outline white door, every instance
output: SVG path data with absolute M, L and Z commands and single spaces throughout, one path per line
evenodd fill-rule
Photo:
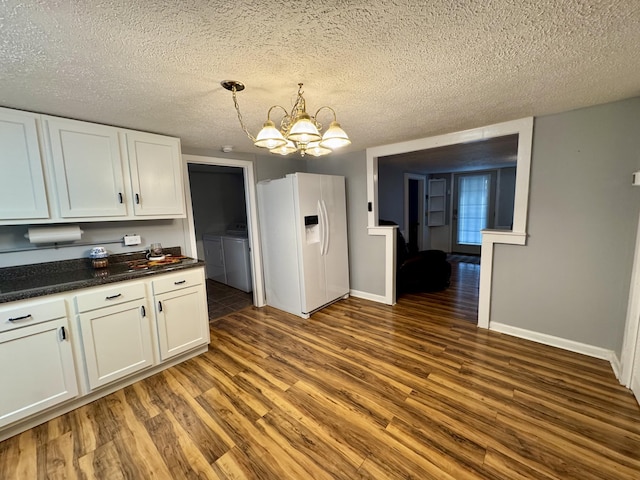
M 184 197 L 184 189 L 182 179 L 182 165 L 179 139 L 140 132 L 126 132 L 133 192 L 134 210 L 136 216 L 179 216 L 185 214 Z
M 296 173 L 294 179 L 295 212 L 297 219 L 298 235 L 300 239 L 299 253 L 301 289 L 301 309 L 303 313 L 308 313 L 319 308 L 327 303 L 326 284 L 324 261 L 321 250 L 324 232 L 321 222 L 321 215 L 322 185 L 318 175 L 314 174 Z
M 94 389 L 153 365 L 153 357 L 150 316 L 147 315 L 144 302 L 135 301 L 100 309 L 79 315 L 83 343 L 83 347 L 90 388 Z
M 71 345 L 68 336 L 67 318 L 63 318 L 12 330 L 0 334 L 0 392 L 0 427 L 16 421 L 72 398 L 78 393 Z
M 345 182 L 345 177 L 321 175 L 322 191 L 322 215 L 326 231 L 323 253 L 325 270 L 326 296 L 325 304 L 349 293 L 349 276 L 347 230 Z
M 158 326 L 158 332 L 160 348 L 160 356 L 162 361 L 201 345 L 208 343 L 209 339 L 206 293 L 203 286 L 200 285 L 160 294 L 155 296 L 155 304 Z
M 50 117 L 43 117 L 48 128 L 50 147 L 55 173 L 55 182 L 57 189 L 61 216 L 65 218 L 126 216 L 126 211 L 123 170 L 117 129 L 107 126 Z
M 36 115 L 28 113 L 9 110 L 0 108 L 0 172 L 0 220 L 33 219 L 45 219 L 49 217 L 49 212 L 43 174 L 43 169 L 37 133 Z

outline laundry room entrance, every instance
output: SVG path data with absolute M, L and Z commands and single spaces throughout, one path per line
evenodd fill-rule
M 210 321 L 254 304 L 251 260 L 244 172 L 241 167 L 188 163 L 188 171 L 196 242 L 197 258 L 206 261 L 207 291 Z

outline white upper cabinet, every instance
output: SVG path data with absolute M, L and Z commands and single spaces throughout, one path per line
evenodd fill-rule
M 42 161 L 39 145 L 37 128 L 38 116 L 30 113 L 0 108 L 0 169 L 2 173 L 0 177 L 0 223 L 8 223 L 4 220 L 48 219 L 49 215 Z
M 186 214 L 180 139 L 103 125 L 9 109 L 0 107 L 0 167 L 3 173 L 0 177 L 0 225 L 105 221 L 122 220 L 184 218 Z
M 126 132 L 130 167 L 134 212 L 137 217 L 146 216 L 181 216 L 185 215 L 184 192 L 182 177 L 182 166 L 179 139 L 146 133 L 138 132 Z
M 57 190 L 61 218 L 111 217 L 127 216 L 127 209 L 124 200 L 125 193 L 124 189 L 123 164 L 119 145 L 118 130 L 113 127 L 45 116 L 43 118 L 49 134 L 50 150 L 54 171 L 54 177 Z

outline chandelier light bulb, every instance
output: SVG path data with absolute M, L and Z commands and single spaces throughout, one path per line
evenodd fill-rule
M 334 120 L 324 134 L 320 143 L 322 147 L 328 148 L 333 150 L 334 149 L 346 146 L 352 143 L 338 122 Z
M 255 146 L 263 148 L 272 149 L 286 145 L 287 142 L 280 132 L 275 126 L 274 122 L 268 119 L 263 125 L 263 127 L 256 138 L 254 144 Z

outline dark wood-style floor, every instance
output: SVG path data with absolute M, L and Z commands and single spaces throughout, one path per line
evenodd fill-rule
M 8 440 L 0 444 L 0 479 L 149 479 L 201 478 L 274 480 L 291 479 L 581 479 L 640 479 L 640 410 L 631 393 L 618 384 L 607 362 L 476 328 L 473 322 L 475 308 L 455 283 L 445 292 L 404 296 L 392 307 L 354 298 L 338 302 L 305 320 L 273 309 L 248 307 L 212 322 L 212 342 L 209 352 Z

